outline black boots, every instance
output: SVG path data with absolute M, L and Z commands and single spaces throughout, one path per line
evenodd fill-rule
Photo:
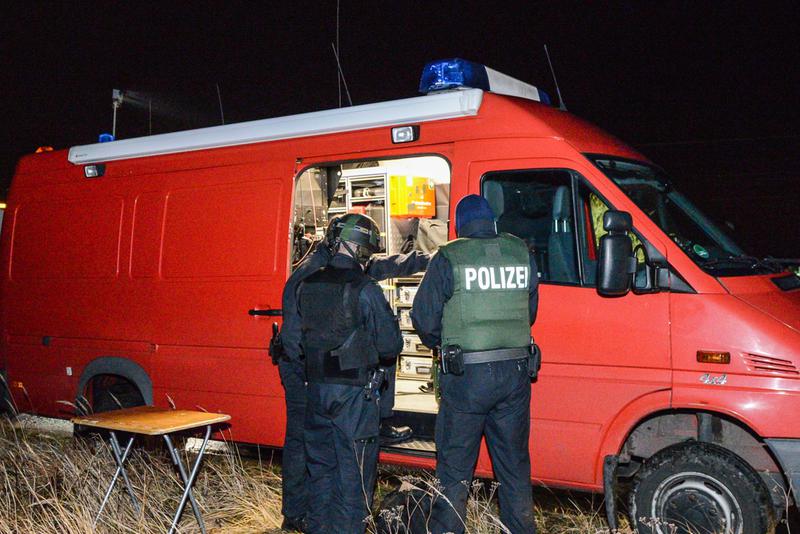
M 413 435 L 413 432 L 411 428 L 407 426 L 396 427 L 384 422 L 382 422 L 380 426 L 379 438 L 382 446 L 397 444 L 411 439 Z
M 294 518 L 284 517 L 281 527 L 282 530 L 289 532 L 298 532 L 302 533 L 306 532 L 306 521 L 305 517 L 300 517 Z

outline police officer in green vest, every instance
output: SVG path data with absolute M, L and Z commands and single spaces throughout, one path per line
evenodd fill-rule
M 456 209 L 456 239 L 444 245 L 432 259 L 416 295 L 411 315 L 414 326 L 425 346 L 441 349 L 441 403 L 436 422 L 437 477 L 442 485 L 444 498 L 438 497 L 434 505 L 431 529 L 434 534 L 464 532 L 468 491 L 479 452 L 481 437 L 485 434 L 495 474 L 499 482 L 500 518 L 512 534 L 530 534 L 535 532 L 533 512 L 529 444 L 531 381 L 538 370 L 538 350 L 533 350 L 530 328 L 535 320 L 538 302 L 538 279 L 535 259 L 521 239 L 508 234 L 497 234 L 492 208 L 482 196 L 470 195 L 460 201 Z

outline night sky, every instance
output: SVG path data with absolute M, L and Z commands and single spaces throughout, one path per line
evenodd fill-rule
M 364 2 L 341 0 L 339 37 L 342 66 L 355 105 L 416 95 L 422 64 L 435 58 L 460 57 L 476 61 L 556 94 L 541 45 L 548 44 L 568 109 L 627 141 L 664 167 L 680 187 L 714 218 L 734 224 L 736 239 L 754 254 L 800 258 L 800 105 L 800 8 L 771 3 L 630 2 L 617 4 L 556 2 Z M 115 2 L 44 5 L 20 2 L 5 8 L 0 23 L 0 111 L 0 187 L 5 195 L 17 158 L 43 144 L 59 148 L 95 142 L 99 133 L 112 130 L 111 88 L 138 92 L 143 104 L 124 103 L 118 114 L 118 138 L 125 138 L 219 124 L 218 84 L 226 123 L 332 108 L 339 105 L 336 63 L 330 44 L 336 40 L 336 0 L 314 2 L 182 3 Z

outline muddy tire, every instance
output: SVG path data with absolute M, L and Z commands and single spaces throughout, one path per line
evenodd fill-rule
M 723 448 L 712 444 L 690 441 L 668 447 L 647 460 L 635 479 L 630 498 L 630 514 L 632 523 L 639 534 L 692 534 L 728 533 L 733 534 L 761 534 L 772 531 L 774 524 L 773 510 L 767 489 L 757 473 L 738 456 Z

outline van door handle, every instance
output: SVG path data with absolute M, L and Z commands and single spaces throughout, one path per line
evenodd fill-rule
M 282 316 L 282 309 L 250 309 L 247 313 L 251 316 Z

